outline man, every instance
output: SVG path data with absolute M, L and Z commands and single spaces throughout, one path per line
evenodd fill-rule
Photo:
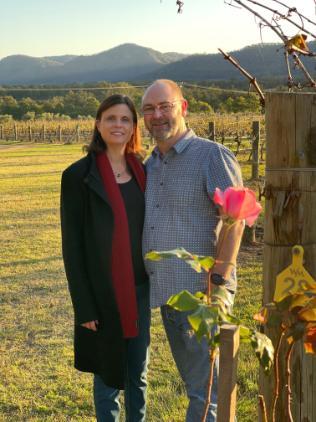
M 146 211 L 143 238 L 143 251 L 156 250 L 160 251 L 183 247 L 194 254 L 211 255 L 217 260 L 212 270 L 212 282 L 216 284 L 224 284 L 233 294 L 236 289 L 235 264 L 244 226 L 242 221 L 226 234 L 221 232 L 222 244 L 221 251 L 216 251 L 216 245 L 221 225 L 218 210 L 212 200 L 216 186 L 223 190 L 230 186 L 242 185 L 240 169 L 233 154 L 226 148 L 219 144 L 196 136 L 192 130 L 187 129 L 185 121 L 188 104 L 177 84 L 169 80 L 156 80 L 146 91 L 143 97 L 142 108 L 146 127 L 154 138 L 157 145 L 147 163 Z M 187 319 L 187 312 L 175 311 L 165 303 L 169 297 L 185 289 L 192 293 L 206 290 L 207 275 L 195 273 L 187 264 L 175 258 L 156 262 L 146 260 L 146 268 L 150 277 L 151 287 L 151 308 L 161 306 L 162 319 L 174 359 L 185 385 L 189 401 L 186 422 L 196 422 L 201 420 L 205 404 L 209 367 L 208 345 L 204 339 L 200 344 L 194 336 Z M 210 408 L 207 421 L 216 421 L 217 383 L 217 372 L 215 371 Z

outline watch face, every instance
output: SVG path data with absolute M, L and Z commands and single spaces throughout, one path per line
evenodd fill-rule
M 216 273 L 212 273 L 214 274 L 211 274 L 211 280 L 213 284 L 218 285 L 223 285 L 227 282 L 226 281 L 223 277 L 222 275 Z

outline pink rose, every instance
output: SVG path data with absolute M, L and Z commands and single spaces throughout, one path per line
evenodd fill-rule
M 222 211 L 224 215 L 231 219 L 236 220 L 244 220 L 249 227 L 252 226 L 260 213 L 262 209 L 261 205 L 256 201 L 256 197 L 254 192 L 248 188 L 238 187 L 229 187 L 223 192 L 218 188 L 216 188 L 213 199 L 214 203 L 222 207 Z

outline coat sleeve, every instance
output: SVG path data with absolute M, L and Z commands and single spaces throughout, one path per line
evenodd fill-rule
M 60 208 L 61 214 L 62 251 L 66 275 L 75 315 L 75 323 L 78 324 L 98 319 L 97 313 L 91 290 L 91 286 L 86 269 L 84 251 L 85 251 L 83 226 L 84 224 L 84 204 L 83 187 L 80 178 L 69 169 L 66 169 L 62 176 L 61 187 L 61 204 Z

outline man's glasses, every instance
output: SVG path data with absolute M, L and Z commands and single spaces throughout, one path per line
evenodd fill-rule
M 159 110 L 162 114 L 166 114 L 170 112 L 174 107 L 177 102 L 182 101 L 183 100 L 176 100 L 172 102 L 166 102 L 159 104 L 155 106 L 151 105 L 145 105 L 142 109 L 142 114 L 145 115 L 150 115 L 154 114 L 155 110 Z

